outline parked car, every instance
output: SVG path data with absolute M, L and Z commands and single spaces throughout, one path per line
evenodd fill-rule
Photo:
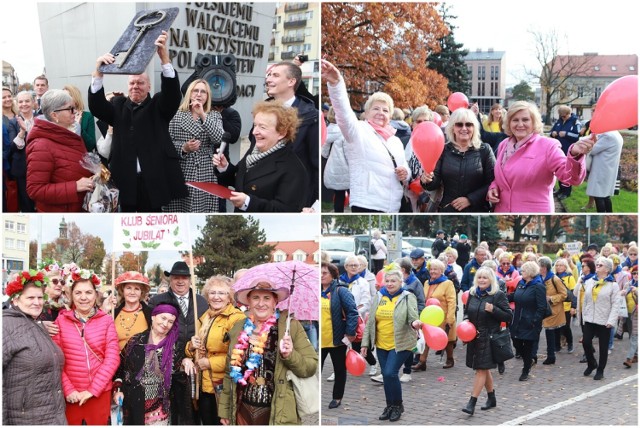
M 356 254 L 364 254 L 370 260 L 370 235 L 364 234 L 360 235 L 353 235 L 356 239 Z M 402 248 L 401 253 L 403 257 L 409 256 L 410 252 L 415 248 L 411 243 L 403 239 L 402 244 Z M 384 233 L 381 237 L 386 246 L 387 244 L 387 238 Z
M 432 245 L 436 238 L 422 237 L 406 237 L 403 239 L 416 248 L 421 248 L 425 253 L 425 258 L 429 259 L 432 258 L 432 254 L 431 249 Z
M 320 246 L 322 251 L 325 251 L 331 258 L 331 263 L 337 266 L 341 274 L 345 271 L 344 265 L 345 259 L 349 256 L 356 254 L 356 241 L 353 236 L 328 236 L 326 237 L 322 237 Z

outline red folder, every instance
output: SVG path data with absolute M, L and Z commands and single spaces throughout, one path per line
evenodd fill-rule
M 231 199 L 231 189 L 213 182 L 186 182 L 187 185 L 201 190 L 213 195 L 226 199 Z

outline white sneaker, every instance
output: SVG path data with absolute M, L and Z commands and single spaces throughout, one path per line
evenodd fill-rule
M 375 365 L 371 366 L 369 373 L 369 376 L 375 376 L 377 372 L 377 367 L 378 366 Z
M 328 382 L 333 382 L 335 379 L 335 373 L 332 373 L 327 379 Z
M 399 377 L 400 382 L 408 382 L 412 380 L 411 374 L 404 373 Z
M 611 355 L 612 354 L 612 350 L 610 348 L 608 351 L 608 355 Z
M 383 383 L 383 378 L 382 374 L 379 375 L 371 377 L 371 380 L 375 382 Z

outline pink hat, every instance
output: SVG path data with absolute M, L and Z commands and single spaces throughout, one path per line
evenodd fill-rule
M 118 287 L 126 283 L 134 283 L 139 284 L 144 286 L 148 289 L 150 288 L 149 283 L 149 279 L 141 273 L 134 271 L 127 271 L 122 274 L 116 278 L 115 282 L 115 286 Z

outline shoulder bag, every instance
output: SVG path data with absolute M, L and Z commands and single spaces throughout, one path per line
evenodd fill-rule
M 307 378 L 300 378 L 294 374 L 291 370 L 287 370 L 286 375 L 287 380 L 292 382 L 296 402 L 296 406 L 299 416 L 302 417 L 314 414 L 319 412 L 319 381 L 318 372 Z
M 489 335 L 492 358 L 495 363 L 502 363 L 510 359 L 514 358 L 514 354 L 511 342 L 510 332 L 506 329 L 503 329 L 493 333 Z

